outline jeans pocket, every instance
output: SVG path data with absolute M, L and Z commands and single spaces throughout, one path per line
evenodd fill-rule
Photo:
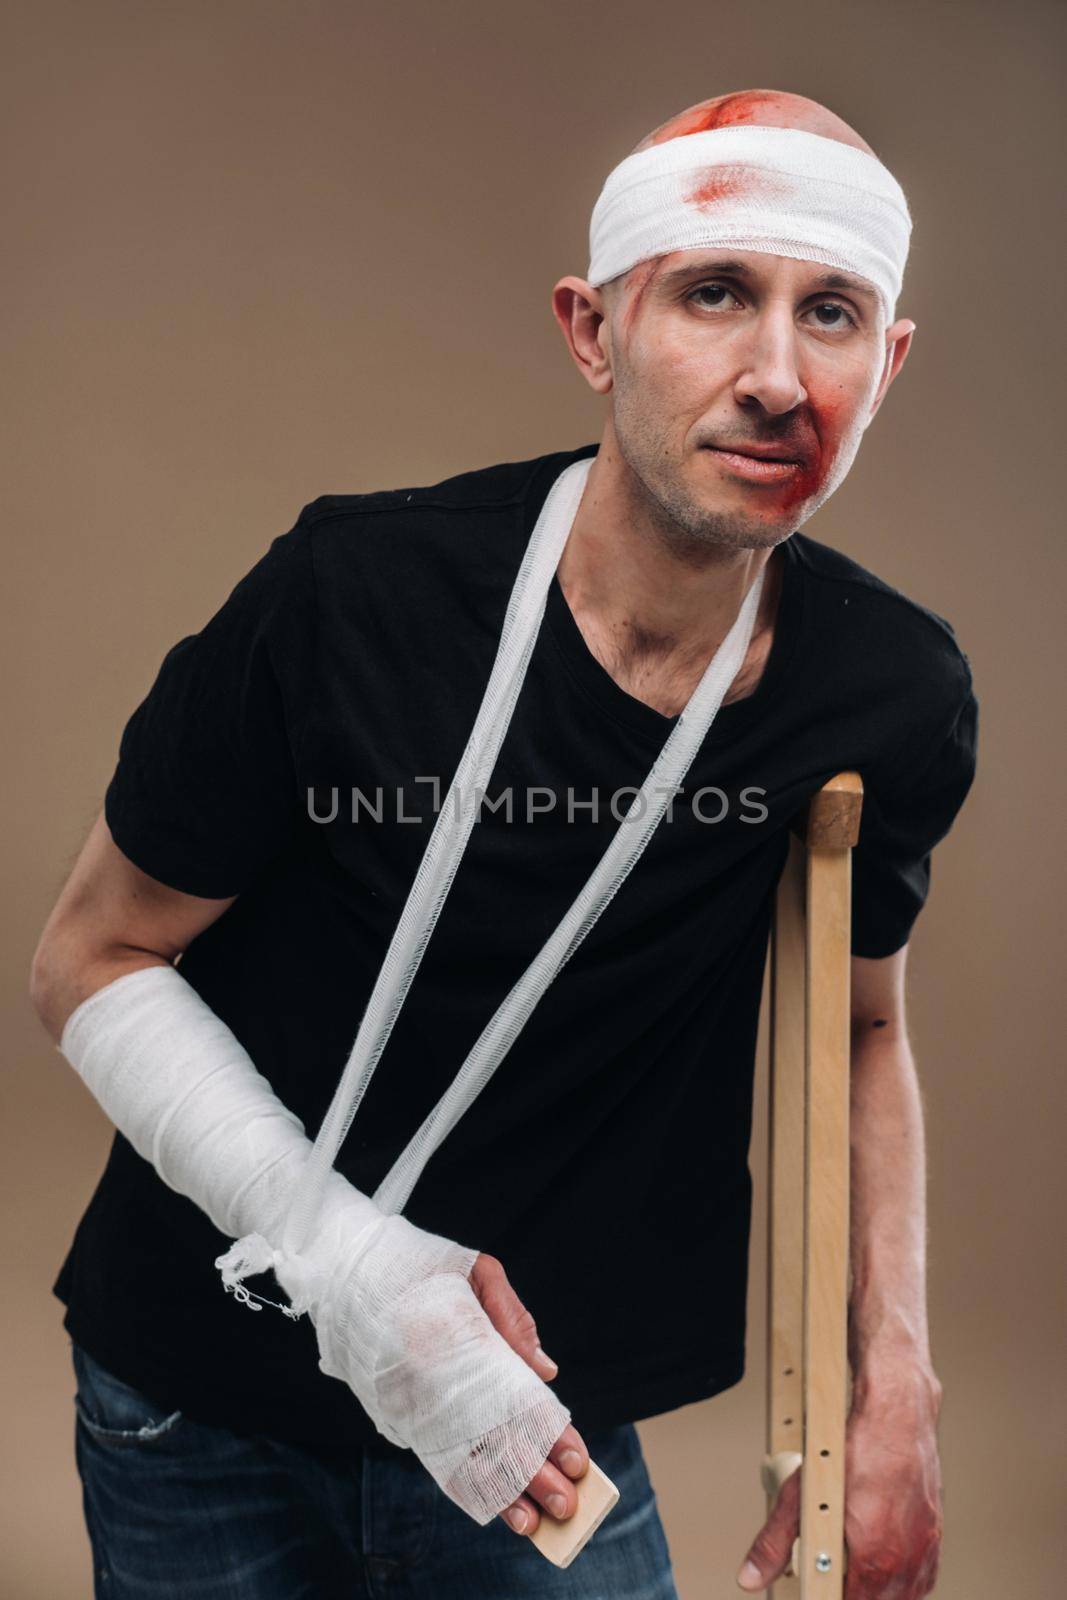
M 75 1407 L 77 1418 L 91 1436 L 111 1446 L 149 1448 L 171 1438 L 184 1419 L 181 1410 L 169 1411 L 106 1369 L 76 1343 L 72 1342 L 72 1359 L 76 1378 Z

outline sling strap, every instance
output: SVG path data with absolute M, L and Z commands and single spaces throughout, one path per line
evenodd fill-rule
M 456 873 L 522 687 L 544 615 L 548 591 L 579 508 L 593 458 L 585 458 L 566 467 L 552 484 L 524 553 L 510 597 L 496 657 L 475 723 L 453 779 L 454 803 L 443 802 L 364 1014 L 351 1052 L 291 1200 L 284 1227 L 284 1248 L 298 1252 L 312 1230 L 330 1171 L 383 1052 Z M 762 568 L 741 604 L 736 619 L 706 669 L 601 858 L 559 925 L 498 1007 L 449 1086 L 402 1151 L 374 1194 L 375 1203 L 387 1214 L 401 1213 L 429 1159 L 495 1072 L 553 978 L 594 925 L 638 859 L 689 768 L 748 652 L 765 575 Z

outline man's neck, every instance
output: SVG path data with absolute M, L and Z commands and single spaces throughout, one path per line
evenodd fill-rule
M 777 547 L 745 549 L 695 545 L 681 535 L 675 547 L 649 516 L 648 509 L 626 490 L 629 475 L 605 441 L 591 467 L 583 499 L 556 571 L 561 588 L 590 649 L 622 687 L 671 716 L 681 709 L 735 620 L 745 594 L 766 565 L 763 592 L 748 654 L 726 700 L 751 694 L 769 652 L 781 583 L 781 556 Z

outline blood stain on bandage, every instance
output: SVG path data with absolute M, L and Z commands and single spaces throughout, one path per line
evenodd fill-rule
M 787 194 L 787 186 L 777 175 L 748 167 L 717 164 L 705 169 L 692 187 L 683 196 L 687 202 L 703 208 L 727 201 L 756 196 L 768 201 Z
M 708 206 L 729 200 L 733 200 L 751 191 L 754 186 L 752 180 L 758 175 L 751 170 L 720 165 L 715 165 L 705 171 L 692 189 L 688 190 L 685 195 L 687 202 L 701 206 Z

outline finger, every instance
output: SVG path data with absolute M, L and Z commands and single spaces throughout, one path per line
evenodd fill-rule
M 572 1425 L 568 1425 L 550 1450 L 548 1459 L 556 1465 L 571 1479 L 581 1478 L 589 1468 L 589 1453 L 581 1436 Z
M 578 1506 L 578 1494 L 573 1481 L 548 1460 L 545 1465 L 536 1472 L 526 1487 L 525 1494 L 557 1520 L 565 1520 L 573 1515 Z
M 510 1283 L 502 1264 L 495 1258 L 481 1254 L 471 1275 L 471 1282 L 486 1314 L 496 1329 L 511 1347 L 546 1381 L 551 1381 L 558 1373 L 558 1364 L 541 1349 L 535 1319 L 521 1301 Z
M 511 1284 L 501 1263 L 496 1258 L 483 1256 L 479 1258 L 478 1289 L 483 1308 L 496 1329 L 511 1347 L 541 1376 L 549 1381 L 558 1374 L 558 1365 L 541 1347 L 534 1318 L 519 1298 Z
M 533 1533 L 539 1524 L 540 1516 L 537 1506 L 525 1495 L 520 1495 L 510 1506 L 500 1513 L 501 1517 L 514 1532 L 526 1536 Z
M 783 1484 L 771 1513 L 750 1547 L 737 1577 L 738 1586 L 748 1592 L 759 1592 L 783 1575 L 790 1560 L 793 1542 L 799 1533 L 800 1487 L 800 1471 L 799 1467 Z
M 549 1456 L 549 1461 L 560 1467 L 569 1478 L 581 1477 L 589 1468 L 589 1455 L 583 1439 L 573 1425 L 568 1425 L 555 1443 Z M 500 1514 L 514 1531 L 525 1536 L 535 1532 L 540 1520 L 540 1509 L 529 1494 L 522 1494 Z M 552 1492 L 566 1492 L 565 1488 L 561 1491 L 557 1480 Z M 543 1486 L 546 1492 L 551 1492 L 546 1481 Z

